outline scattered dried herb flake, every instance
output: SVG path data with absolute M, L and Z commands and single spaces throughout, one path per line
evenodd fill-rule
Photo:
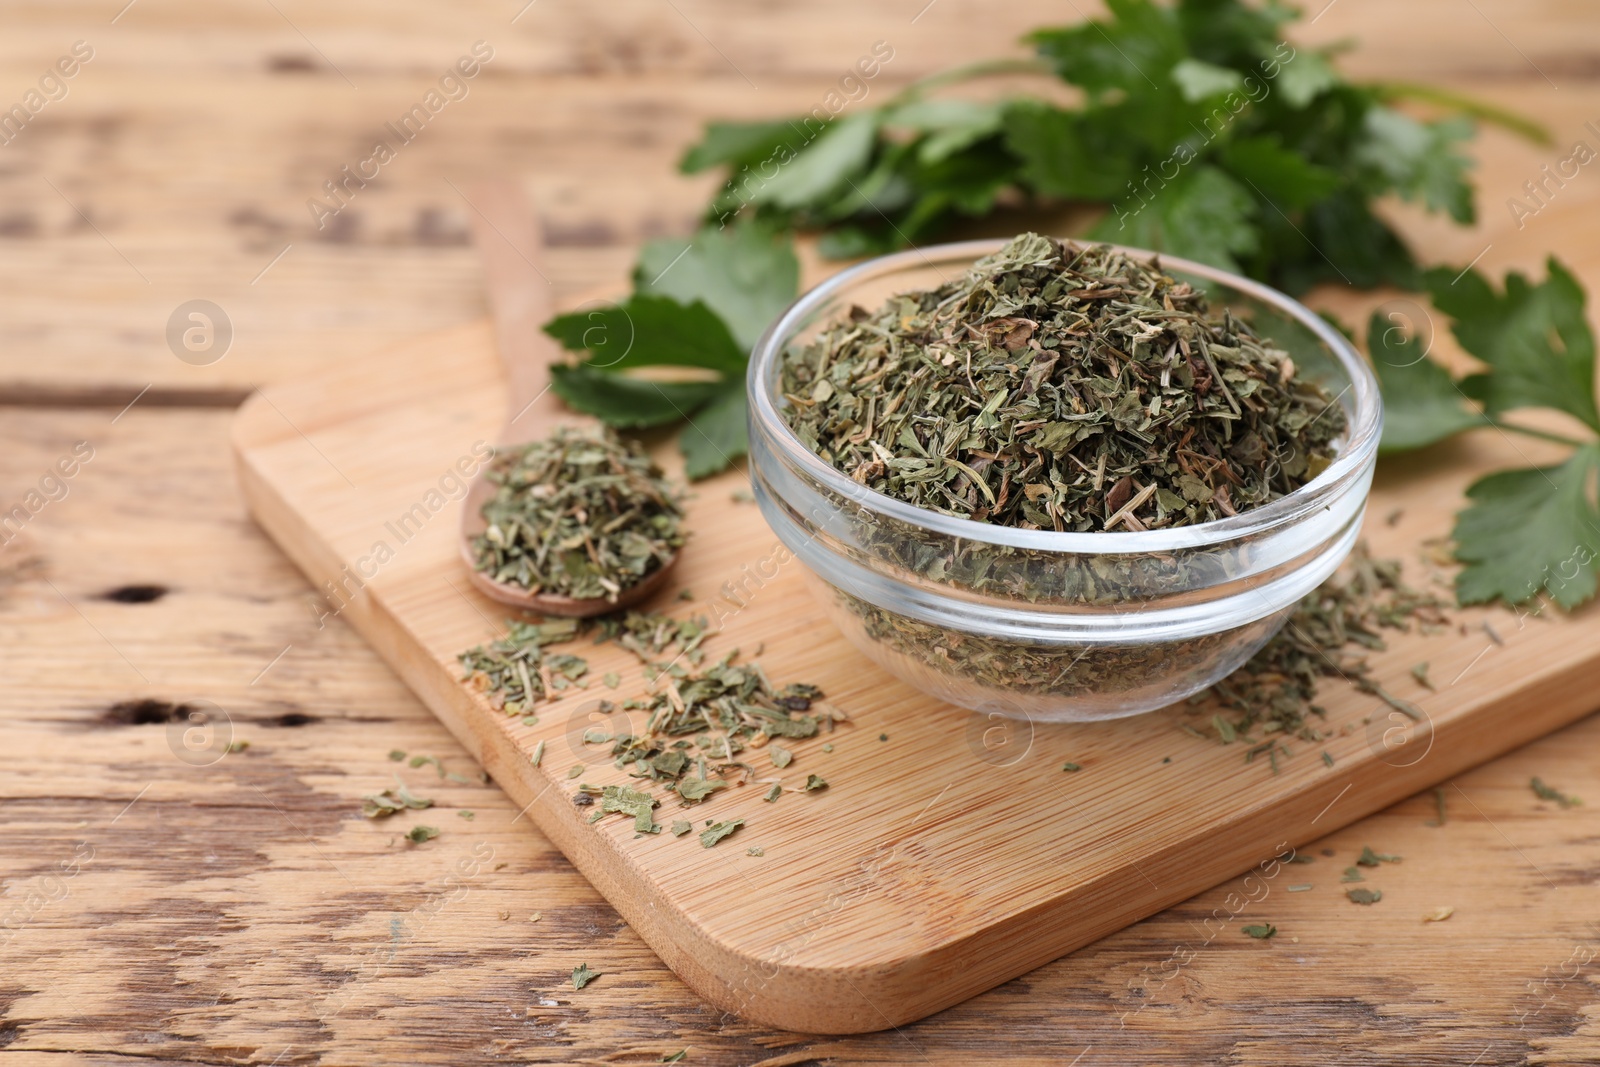
M 1537 776 L 1530 779 L 1530 787 L 1537 797 L 1542 800 L 1554 802 L 1564 809 L 1581 805 L 1582 802 L 1580 798 L 1563 793 L 1559 790 L 1548 785 Z
M 712 823 L 698 835 L 703 848 L 711 848 L 744 825 L 744 819 L 734 819 Z
M 396 785 L 377 794 L 363 796 L 362 814 L 368 819 L 381 819 L 405 810 L 420 810 L 432 807 L 433 800 L 415 795 L 396 777 Z

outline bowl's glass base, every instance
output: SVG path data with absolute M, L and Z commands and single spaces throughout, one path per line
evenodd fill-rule
M 823 582 L 812 574 L 811 588 L 834 622 L 853 645 L 887 671 L 924 692 L 973 711 L 1041 722 L 1083 722 L 1119 718 L 1156 710 L 1196 694 L 1237 669 L 1283 626 L 1292 608 L 1234 628 L 1187 640 L 1129 645 L 1103 644 L 1049 645 L 968 634 L 913 620 L 870 604 Z

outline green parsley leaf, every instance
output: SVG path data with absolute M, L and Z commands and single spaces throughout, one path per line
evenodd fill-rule
M 1454 150 L 1453 145 L 1472 136 L 1475 128 L 1470 119 L 1456 118 L 1426 124 L 1387 107 L 1377 106 L 1367 111 L 1364 121 L 1364 137 L 1355 153 L 1356 162 L 1380 174 L 1384 182 L 1406 199 L 1421 200 L 1430 210 L 1448 212 L 1455 221 L 1465 225 L 1475 221 L 1472 186 L 1465 176 L 1472 161 Z
M 1145 0 L 1108 0 L 1110 19 L 1036 31 L 1027 38 L 1044 58 L 1052 62 L 1062 80 L 1081 87 L 1097 99 L 1118 91 L 1138 96 L 1162 88 L 1151 80 L 1153 76 L 1165 81 L 1165 75 L 1185 58 L 1185 49 L 1176 12 Z
M 591 969 L 585 962 L 571 972 L 571 980 L 575 989 L 580 990 L 603 974 Z
M 883 118 L 884 125 L 929 135 L 917 141 L 916 160 L 923 164 L 936 164 L 982 140 L 999 133 L 1004 127 L 1006 108 L 1002 103 L 993 101 L 974 101 L 957 98 L 917 99 L 887 112 Z
M 1456 577 L 1457 598 L 1464 604 L 1485 603 L 1498 599 L 1518 605 L 1544 591 L 1563 607 L 1570 608 L 1591 598 L 1596 592 L 1595 560 L 1600 559 L 1600 515 L 1589 489 L 1600 466 L 1600 445 L 1590 444 L 1576 450 L 1570 459 L 1556 467 L 1496 472 L 1478 480 L 1466 490 L 1471 505 L 1458 514 L 1452 535 L 1456 542 L 1455 556 L 1467 565 Z
M 661 382 L 600 370 L 583 363 L 559 364 L 550 367 L 553 390 L 567 405 L 577 411 L 595 416 L 610 425 L 624 429 L 652 427 L 677 422 L 712 398 L 720 395 L 727 387 L 724 381 Z
M 1041 101 L 1022 101 L 1009 108 L 1005 120 L 1005 144 L 1021 161 L 1019 176 L 1023 183 L 1043 194 L 1071 200 L 1109 201 L 1125 193 L 1139 166 L 1137 149 L 1112 130 Z
M 706 226 L 688 240 L 660 240 L 646 245 L 635 268 L 635 292 L 620 304 L 555 317 L 543 329 L 570 351 L 588 353 L 588 360 L 551 367 L 553 389 L 569 406 L 620 428 L 641 428 L 688 421 L 678 438 L 689 478 L 699 479 L 722 470 L 748 451 L 744 374 L 749 350 L 765 327 L 792 301 L 798 290 L 799 268 L 791 240 L 764 222 L 747 222 L 724 228 Z M 627 372 L 656 366 L 695 367 L 715 373 L 713 378 L 663 381 Z
M 1241 932 L 1250 937 L 1258 939 L 1266 939 L 1271 937 L 1277 932 L 1277 928 L 1271 924 L 1261 924 L 1247 925 L 1241 928 Z
M 411 829 L 406 836 L 412 843 L 420 844 L 438 837 L 440 833 L 439 828 L 419 824 Z
M 1385 416 L 1380 452 L 1387 455 L 1430 445 L 1460 432 L 1487 424 L 1487 419 L 1470 404 L 1445 368 L 1427 357 L 1421 338 L 1408 334 L 1397 321 L 1386 321 L 1379 313 L 1373 313 L 1368 326 L 1368 348 L 1384 400 Z
M 747 353 L 765 329 L 799 294 L 799 264 L 791 241 L 780 239 L 772 225 L 744 222 L 724 228 L 703 227 L 689 241 L 668 238 L 645 244 L 634 271 L 635 292 L 670 297 L 685 306 L 701 301 L 725 323 L 736 344 Z
M 1303 155 L 1283 146 L 1281 135 L 1276 132 L 1230 142 L 1221 149 L 1221 162 L 1227 171 L 1251 187 L 1268 201 L 1288 211 L 1301 210 L 1331 194 L 1340 186 L 1341 179 L 1334 169 L 1311 162 Z
M 1340 77 L 1325 54 L 1297 48 L 1294 58 L 1281 67 L 1274 88 L 1291 108 L 1299 110 L 1308 107 L 1317 97 L 1339 85 Z
M 809 775 L 804 785 L 805 791 L 814 791 L 823 790 L 828 788 L 828 783 L 818 775 L 813 774 Z
M 562 315 L 545 324 L 544 330 L 570 351 L 590 353 L 589 366 L 613 371 L 656 365 L 704 367 L 728 376 L 743 375 L 747 355 L 735 340 L 725 322 L 701 299 L 685 304 L 666 296 L 636 293 L 620 304 Z
M 1270 205 L 1260 215 L 1261 248 L 1247 265 L 1249 273 L 1293 294 L 1322 283 L 1340 283 L 1361 289 L 1387 284 L 1406 289 L 1417 289 L 1419 275 L 1411 253 L 1389 225 L 1372 212 L 1369 200 L 1378 194 L 1352 183 L 1311 206 L 1296 219 L 1288 218 Z
M 708 124 L 703 140 L 689 149 L 681 159 L 679 167 L 683 173 L 694 174 L 717 166 L 730 165 L 735 168 L 747 164 L 755 164 L 773 155 L 781 146 L 786 148 L 799 138 L 794 125 L 786 120 L 757 122 L 715 122 Z
M 743 377 L 728 380 L 717 394 L 699 410 L 689 417 L 688 424 L 679 432 L 678 443 L 685 460 L 685 472 L 692 481 L 703 478 L 722 470 L 748 451 L 747 394 Z
M 1346 889 L 1347 898 L 1354 903 L 1362 905 L 1370 905 L 1382 900 L 1382 890 L 1361 888 Z
M 982 216 L 1020 197 L 1051 197 L 1110 205 L 1118 221 L 1147 201 L 1150 215 L 1137 237 L 1160 250 L 1187 254 L 1210 239 L 1221 247 L 1208 261 L 1231 265 L 1294 292 L 1328 279 L 1365 287 L 1416 282 L 1415 264 L 1397 234 L 1370 209 L 1390 192 L 1467 222 L 1474 216 L 1468 157 L 1458 149 L 1480 119 L 1538 139 L 1539 127 L 1455 94 L 1402 85 L 1360 85 L 1345 81 L 1332 64 L 1333 49 L 1315 50 L 1286 43 L 1283 28 L 1300 14 L 1277 4 L 1259 6 L 1236 0 L 1109 0 L 1105 17 L 1029 34 L 1039 60 L 981 61 L 919 81 L 879 108 L 861 109 L 825 125 L 810 116 L 764 123 L 714 123 L 681 163 L 686 171 L 722 166 L 730 179 L 710 205 L 713 219 L 746 210 L 787 226 L 823 229 L 822 254 L 857 257 L 920 241 L 961 215 Z M 928 91 L 982 76 L 1045 68 L 1083 92 L 1080 100 L 1058 107 L 1047 92 L 998 100 L 927 98 Z M 1422 122 L 1388 106 L 1390 100 L 1426 99 L 1445 119 Z M 1195 180 L 1199 168 L 1214 168 L 1222 174 Z M 1195 207 L 1187 216 L 1172 204 Z
M 1148 203 L 1121 204 L 1103 219 L 1092 232 L 1096 238 L 1164 251 L 1234 271 L 1241 269 L 1235 257 L 1255 250 L 1258 238 L 1252 222 L 1257 205 L 1249 190 L 1215 166 L 1197 165 L 1153 195 Z
M 1177 85 L 1184 99 L 1192 103 L 1244 89 L 1244 76 L 1237 71 L 1193 58 L 1185 58 L 1171 68 L 1170 76 Z
M 851 179 L 865 170 L 872 156 L 878 122 L 878 112 L 868 110 L 856 112 L 831 124 L 797 157 L 780 168 L 774 177 L 753 187 L 753 200 L 789 209 L 803 207 L 822 197 L 839 192 Z
M 1541 407 L 1566 412 L 1600 433 L 1600 415 L 1594 399 L 1596 344 L 1585 314 L 1585 295 L 1579 282 L 1552 256 L 1547 262 L 1548 279 L 1537 287 L 1517 272 L 1507 274 L 1503 292 L 1497 293 L 1487 279 L 1472 269 L 1458 277 L 1445 268 L 1429 271 L 1426 278 L 1435 306 L 1453 318 L 1453 332 L 1464 348 L 1489 366 L 1491 371 L 1466 378 L 1461 385 L 1468 395 L 1483 402 L 1489 416 L 1524 407 Z

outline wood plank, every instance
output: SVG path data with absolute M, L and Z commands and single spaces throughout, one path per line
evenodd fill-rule
M 567 302 L 622 284 L 640 241 L 690 228 L 715 179 L 677 177 L 672 164 L 708 118 L 768 116 L 811 108 L 873 40 L 890 40 L 897 52 L 870 92 L 887 93 L 913 77 L 981 55 L 1015 54 L 1023 31 L 1073 13 L 1037 1 L 995 9 L 971 0 L 940 0 L 913 24 L 919 4 L 829 4 L 791 11 L 712 0 L 678 5 L 694 26 L 660 4 L 633 0 L 596 10 L 537 5 L 503 35 L 489 29 L 510 17 L 486 3 L 441 9 L 400 8 L 367 24 L 365 8 L 280 5 L 293 24 L 261 5 L 138 4 L 114 24 L 38 2 L 10 6 L 0 53 L 0 91 L 19 96 L 74 39 L 92 40 L 97 56 L 20 137 L 0 150 L 0 396 L 31 396 L 46 388 L 229 390 L 298 377 L 337 353 L 366 352 L 484 315 L 480 279 L 466 239 L 468 211 L 450 186 L 484 173 L 521 174 L 538 197 L 555 241 L 551 272 Z M 1317 43 L 1359 34 L 1362 44 L 1341 62 L 1357 75 L 1444 81 L 1541 119 L 1567 143 L 1599 114 L 1593 7 L 1570 0 L 1481 0 L 1463 14 L 1452 0 L 1402 5 L 1338 0 L 1302 36 Z M 1479 150 L 1484 227 L 1464 232 L 1404 210 L 1405 230 L 1441 259 L 1463 263 L 1492 242 L 1484 267 L 1532 266 L 1595 208 L 1600 186 L 1587 171 L 1519 234 L 1503 204 L 1558 153 L 1488 134 Z M 374 138 L 477 38 L 493 39 L 498 59 L 326 229 L 317 230 L 305 202 L 343 166 L 360 161 Z M 216 365 L 195 368 L 174 358 L 164 338 L 168 318 L 179 303 L 199 297 L 220 303 L 236 326 L 235 347 Z M 716 53 L 719 47 L 752 77 L 754 90 Z M 307 38 L 360 87 L 352 90 Z
M 1315 860 L 1264 899 L 1222 923 L 1236 879 L 900 1032 L 824 1040 L 762 1028 L 707 1009 L 498 789 L 459 784 L 387 760 L 390 748 L 433 755 L 470 780 L 475 767 L 460 746 L 341 619 L 316 629 L 309 586 L 245 517 L 226 453 L 228 418 L 220 413 L 134 410 L 112 427 L 104 411 L 14 413 L 0 424 L 0 499 L 14 500 L 79 439 L 96 443 L 96 458 L 0 557 L 0 636 L 5 652 L 0 785 L 0 1053 L 14 1063 L 316 1063 L 646 1063 L 687 1045 L 691 1064 L 1043 1063 L 1260 1064 L 1586 1063 L 1599 1045 L 1591 898 L 1597 878 L 1600 719 L 1592 718 L 1451 781 L 1446 826 L 1435 828 L 1432 795 L 1415 796 L 1303 848 Z M 180 763 L 169 744 L 170 723 L 125 724 L 112 705 L 146 699 L 219 703 L 250 748 L 205 767 Z M 359 795 L 390 786 L 395 771 L 439 805 L 418 818 L 445 831 L 423 847 L 398 844 L 396 829 L 359 818 Z M 1338 875 L 1366 845 L 1405 859 L 1366 874 L 1386 898 L 1369 909 L 1345 903 Z M 1526 785 L 1534 774 L 1591 802 L 1565 811 L 1537 800 Z M 96 850 L 61 894 L 47 879 L 83 842 Z M 103 595 L 139 583 L 171 590 L 151 603 L 116 603 Z M 564 978 L 582 961 L 606 975 L 579 993 Z M 1266 943 L 1239 934 L 1240 925 L 1263 920 L 1280 928 Z M 484 847 L 495 854 L 468 877 L 454 869 Z M 1446 923 L 1422 923 L 1421 914 L 1444 904 L 1457 909 Z
M 769 114 L 811 102 L 851 43 L 835 29 L 910 21 L 895 5 L 808 6 L 816 25 L 789 16 L 755 94 L 686 26 L 643 40 L 632 32 L 639 5 L 540 6 L 527 63 L 495 83 L 495 114 L 472 118 L 485 92 L 452 115 L 476 132 L 423 144 L 374 186 L 347 241 L 317 241 L 303 197 L 435 73 L 485 6 L 391 6 L 374 15 L 278 4 L 316 39 L 340 29 L 338 61 L 374 78 L 354 94 L 291 27 L 251 4 L 140 3 L 111 28 L 120 0 L 100 11 L 25 0 L 7 6 L 0 42 L 0 97 L 16 97 L 71 40 L 92 38 L 100 53 L 67 102 L 0 155 L 0 383 L 21 403 L 88 397 L 105 411 L 8 412 L 0 424 L 0 500 L 13 504 L 76 439 L 107 443 L 73 488 L 0 555 L 4 688 L 0 924 L 8 924 L 44 869 L 108 827 L 112 864 L 90 865 L 12 941 L 0 933 L 0 1048 L 15 1064 L 261 1062 L 647 1062 L 686 1044 L 695 1063 L 893 1062 L 1116 1063 L 1594 1063 L 1593 808 L 1558 812 L 1535 802 L 1525 783 L 1534 773 L 1594 801 L 1594 718 L 1455 780 L 1450 824 L 1435 830 L 1429 798 L 1414 798 L 1313 845 L 1315 891 L 1273 897 L 1259 913 L 1284 932 L 1265 944 L 1198 926 L 1236 887 L 1224 885 L 902 1032 L 818 1042 L 709 1013 L 554 850 L 492 789 L 463 799 L 497 827 L 470 842 L 451 832 L 413 854 L 368 846 L 355 798 L 389 783 L 392 743 L 470 768 L 461 750 L 342 621 L 314 628 L 311 590 L 241 515 L 219 416 L 144 409 L 159 396 L 229 401 L 257 383 L 297 377 L 331 351 L 363 352 L 484 314 L 464 216 L 441 181 L 488 170 L 526 174 L 561 241 L 554 262 L 567 300 L 618 284 L 642 239 L 687 228 L 704 192 L 668 169 L 703 117 Z M 1544 119 L 1567 141 L 1596 115 L 1594 7 L 1571 0 L 1316 1 L 1303 40 L 1359 39 L 1341 65 L 1356 74 L 1447 82 Z M 1484 233 L 1406 221 L 1434 256 L 1464 263 L 1491 242 L 1483 267 L 1536 269 L 1551 246 L 1570 261 L 1592 259 L 1590 171 L 1518 232 L 1504 201 L 1561 154 L 1486 135 L 1480 155 Z M 1067 15 L 1055 7 L 938 0 L 900 56 L 909 75 L 1007 48 L 1017 30 Z M 145 697 L 217 700 L 245 722 L 253 747 L 206 771 L 176 764 L 163 725 L 102 726 L 109 705 Z M 219 300 L 246 323 L 239 347 L 211 369 L 177 363 L 161 336 L 171 308 L 197 294 Z M 429 848 L 463 860 L 485 839 L 512 863 L 427 919 L 448 886 L 414 872 Z M 1384 872 L 1385 902 L 1358 910 L 1324 889 L 1365 843 L 1408 858 Z M 722 47 L 765 32 L 771 9 L 701 1 L 681 5 Z M 56 181 L 162 290 L 157 298 L 42 180 Z M 488 900 L 507 891 L 546 918 L 514 938 Z M 579 957 L 612 977 L 538 1007 Z M 153 604 L 102 602 L 97 595 L 142 580 L 174 589 Z M 1444 925 L 1415 922 L 1417 911 L 1444 902 L 1459 909 Z M 301 836 L 249 784 L 258 781 L 310 836 Z M 144 681 L 96 634 L 96 627 L 135 657 Z M 291 240 L 297 247 L 254 286 L 247 283 Z M 114 426 L 108 420 L 146 384 L 154 388 Z M 150 780 L 159 784 L 113 826 L 111 821 Z M 272 726 L 283 714 L 316 716 L 303 727 Z

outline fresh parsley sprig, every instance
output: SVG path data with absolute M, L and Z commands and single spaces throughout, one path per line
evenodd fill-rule
M 685 421 L 677 439 L 689 478 L 700 479 L 723 469 L 747 451 L 745 373 L 749 352 L 763 330 L 798 295 L 799 265 L 789 236 L 764 223 L 746 222 L 722 228 L 707 225 L 688 240 L 664 239 L 645 245 L 635 269 L 633 294 L 617 304 L 561 315 L 545 325 L 545 331 L 583 358 L 552 368 L 553 389 L 568 405 L 619 428 L 645 428 Z
M 1459 379 L 1427 356 L 1425 339 L 1375 313 L 1369 323 L 1368 345 L 1387 405 L 1381 452 L 1394 453 L 1427 446 L 1467 430 L 1488 426 L 1565 445 L 1573 449 L 1566 461 L 1550 467 L 1504 470 L 1480 478 L 1467 489 L 1469 505 L 1457 515 L 1453 533 L 1456 557 L 1465 565 L 1455 580 L 1462 604 L 1502 600 L 1514 606 L 1544 593 L 1567 609 L 1595 596 L 1600 555 L 1600 512 L 1595 501 L 1595 479 L 1600 470 L 1600 416 L 1595 397 L 1595 339 L 1585 314 L 1585 293 L 1573 275 L 1551 256 L 1545 282 L 1534 286 L 1520 273 L 1510 272 L 1499 290 L 1477 271 L 1429 270 L 1424 279 L 1435 307 L 1450 317 L 1457 342 L 1485 368 Z M 1580 438 L 1521 425 L 1502 416 L 1531 408 L 1563 412 L 1588 432 Z
M 1146 0 L 1108 0 L 1109 17 L 1030 34 L 1037 60 L 978 63 L 918 84 L 880 107 L 854 110 L 825 123 L 810 115 L 777 122 L 714 123 L 680 163 L 686 173 L 722 166 L 730 178 L 709 207 L 715 220 L 747 212 L 796 228 L 822 230 L 822 252 L 846 258 L 922 241 L 962 216 L 982 216 L 1017 198 L 1098 203 L 1109 208 L 1089 237 L 1160 250 L 1250 274 L 1293 293 L 1327 280 L 1366 288 L 1387 283 L 1415 289 L 1418 269 L 1403 240 L 1371 209 L 1375 199 L 1394 194 L 1466 224 L 1475 219 L 1469 160 L 1458 150 L 1478 120 L 1496 122 L 1540 141 L 1549 137 L 1534 124 L 1441 91 L 1405 85 L 1364 85 L 1347 82 L 1333 66 L 1334 49 L 1301 48 L 1283 41 L 1282 28 L 1298 14 L 1275 3 L 1253 8 L 1237 0 L 1181 0 L 1169 7 Z M 1082 103 L 1067 108 L 1031 95 L 984 102 L 928 95 L 951 81 L 1020 70 L 1051 73 L 1082 92 Z M 1452 115 L 1423 122 L 1389 106 L 1401 98 L 1422 99 Z

